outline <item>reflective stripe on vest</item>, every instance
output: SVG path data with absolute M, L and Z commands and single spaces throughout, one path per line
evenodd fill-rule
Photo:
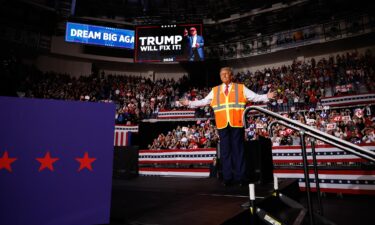
M 243 93 L 244 92 L 244 88 L 243 84 L 233 83 L 232 87 L 227 96 L 223 93 L 221 85 L 214 87 L 213 90 L 214 97 L 211 102 L 211 106 L 215 113 L 216 124 L 218 129 L 224 129 L 228 124 L 233 127 L 243 127 L 242 120 L 242 115 L 246 103 L 246 99 Z

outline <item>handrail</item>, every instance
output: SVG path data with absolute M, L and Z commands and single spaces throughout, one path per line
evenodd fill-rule
M 255 110 L 266 114 L 278 119 L 278 120 L 290 123 L 287 125 L 291 125 L 304 130 L 306 134 L 315 138 L 321 140 L 337 147 L 347 152 L 349 152 L 359 157 L 364 158 L 370 161 L 375 162 L 375 153 L 371 151 L 356 145 L 347 141 L 343 140 L 331 135 L 325 133 L 319 130 L 306 125 L 299 122 L 282 116 L 269 110 L 263 108 L 258 106 L 251 106 L 246 108 L 243 114 L 243 122 L 246 128 L 246 115 L 248 111 Z

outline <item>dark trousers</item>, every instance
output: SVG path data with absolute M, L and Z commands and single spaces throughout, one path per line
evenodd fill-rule
M 200 56 L 197 48 L 192 48 L 192 51 L 190 56 L 189 61 L 202 61 L 202 58 Z
M 244 128 L 235 128 L 228 125 L 225 129 L 218 129 L 219 134 L 220 138 L 220 156 L 222 165 L 222 169 L 223 179 L 225 181 L 235 180 L 236 181 L 242 181 L 246 179 L 246 169 L 244 157 Z

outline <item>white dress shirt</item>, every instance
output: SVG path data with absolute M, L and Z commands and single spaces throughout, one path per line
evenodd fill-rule
M 245 97 L 248 101 L 259 102 L 267 102 L 270 100 L 267 98 L 267 94 L 259 95 L 250 90 L 246 87 L 244 85 L 244 93 Z M 210 104 L 213 98 L 213 90 L 211 90 L 209 94 L 203 99 L 200 100 L 190 101 L 188 107 L 191 108 L 195 108 L 203 106 Z M 223 94 L 225 90 L 225 85 L 224 82 L 221 86 L 222 90 Z M 228 89 L 229 92 L 227 93 L 230 93 L 232 87 L 233 87 L 232 83 L 230 83 Z
M 197 38 L 197 35 L 194 35 L 192 38 L 192 47 L 195 48 L 196 47 L 196 43 L 198 42 L 196 42 Z

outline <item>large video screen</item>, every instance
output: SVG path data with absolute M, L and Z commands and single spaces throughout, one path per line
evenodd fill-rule
M 134 30 L 121 29 L 108 27 L 98 26 L 86 24 L 67 22 L 66 26 L 66 30 L 65 41 L 70 42 L 74 42 L 95 45 L 115 47 L 121 48 L 134 49 Z
M 189 61 L 204 61 L 204 41 L 202 28 L 202 24 L 181 24 L 179 25 L 169 25 L 147 26 L 142 26 L 136 27 L 136 40 L 134 62 L 166 62 Z

